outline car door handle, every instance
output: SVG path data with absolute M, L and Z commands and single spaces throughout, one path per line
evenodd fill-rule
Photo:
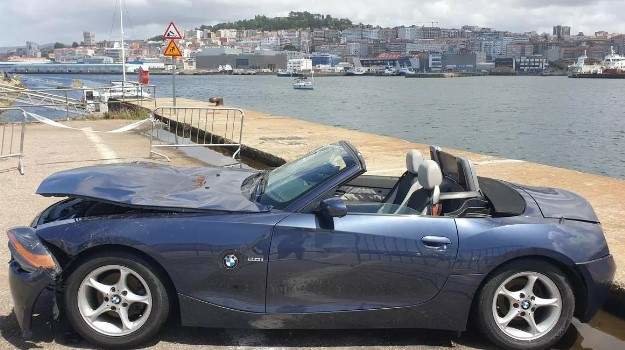
M 442 236 L 424 236 L 422 239 L 423 244 L 428 248 L 439 249 L 446 249 L 447 246 L 451 244 L 451 240 L 449 238 Z

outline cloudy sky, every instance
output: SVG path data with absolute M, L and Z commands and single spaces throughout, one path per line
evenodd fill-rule
M 183 28 L 187 29 L 195 26 L 252 17 L 256 14 L 271 16 L 284 16 L 290 11 L 305 11 L 329 14 L 336 17 L 349 17 L 352 21 L 387 26 L 422 24 L 435 21 L 446 27 L 458 27 L 463 24 L 486 26 L 504 30 L 549 32 L 554 24 L 571 25 L 573 32 L 593 33 L 598 30 L 606 30 L 610 32 L 625 32 L 625 0 L 397 0 L 391 1 L 369 0 L 317 0 L 313 1 L 295 0 L 124 0 L 126 11 L 126 36 L 132 38 L 144 38 L 162 33 L 166 24 L 172 19 Z M 82 30 L 95 31 L 97 40 L 119 38 L 118 0 L 0 0 L 0 15 L 2 19 L 4 32 L 0 39 L 0 46 L 23 45 L 27 39 L 43 44 L 58 41 L 69 43 L 82 40 Z

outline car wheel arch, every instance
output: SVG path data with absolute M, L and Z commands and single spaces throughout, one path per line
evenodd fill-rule
M 115 244 L 103 244 L 89 247 L 70 257 L 69 256 L 61 257 L 65 262 L 62 266 L 63 269 L 60 278 L 62 282 L 81 262 L 90 257 L 103 252 L 122 252 L 138 256 L 142 258 L 149 263 L 154 270 L 154 273 L 161 278 L 161 281 L 166 288 L 170 302 L 170 315 L 176 315 L 177 319 L 180 315 L 178 302 L 177 291 L 172 279 L 163 266 L 154 258 L 149 254 L 136 248 L 128 246 Z
M 541 255 L 523 255 L 510 258 L 498 264 L 487 273 L 483 277 L 473 296 L 469 318 L 476 317 L 477 300 L 485 284 L 502 269 L 511 264 L 517 261 L 524 260 L 542 261 L 550 264 L 561 270 L 565 275 L 567 280 L 571 282 L 571 287 L 575 300 L 574 316 L 578 316 L 586 309 L 587 288 L 583 278 L 576 268 L 574 264 L 569 264 L 553 256 Z

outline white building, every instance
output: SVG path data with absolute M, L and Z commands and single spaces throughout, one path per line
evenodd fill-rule
M 185 31 L 185 32 L 184 36 L 185 40 L 202 40 L 203 35 L 203 31 L 197 29 L 193 29 L 191 30 Z
M 500 39 L 494 40 L 493 42 L 491 54 L 493 57 L 498 56 L 505 56 L 507 52 L 507 49 L 508 45 L 515 41 L 515 39 L 516 38 L 507 36 Z
M 40 53 L 39 45 L 33 42 L 29 41 L 27 41 L 25 46 L 24 55 L 28 57 L 41 57 L 41 51 Z
M 104 50 L 104 56 L 107 56 L 113 58 L 114 62 L 117 63 L 121 63 L 122 61 L 122 52 L 121 47 L 118 46 L 120 45 L 115 45 L 118 47 L 106 48 Z
M 522 72 L 541 72 L 548 68 L 549 66 L 547 58 L 540 55 L 535 55 L 533 56 L 529 56 L 525 57 L 525 56 L 519 58 L 516 63 L 517 69 Z
M 429 70 L 432 72 L 440 72 L 442 69 L 442 55 L 439 53 L 430 53 L 429 56 Z
M 93 32 L 84 31 L 83 34 L 83 42 L 85 46 L 95 46 L 96 44 L 95 33 Z
M 287 60 L 295 59 L 299 59 L 306 58 L 306 54 L 302 52 L 298 51 L 292 51 L 286 50 L 281 52 L 287 55 Z
M 298 72 L 307 71 L 311 71 L 312 69 L 312 59 L 300 58 L 298 59 L 289 59 L 287 62 L 287 71 Z
M 351 42 L 346 44 L 347 50 L 348 55 L 358 57 L 363 57 L 363 58 L 368 56 L 368 46 L 366 43 L 356 42 Z
M 271 36 L 263 37 L 261 41 L 260 42 L 260 48 L 266 50 L 279 50 L 281 45 L 281 41 L 280 39 L 277 35 L 275 36 Z
M 370 40 L 375 40 L 379 39 L 379 28 L 357 27 L 353 27 L 344 30 L 341 34 L 342 38 L 342 42 L 347 43 L 355 41 Z
M 53 55 L 55 62 L 60 63 L 75 63 L 88 57 L 95 55 L 95 50 L 91 48 L 83 47 L 76 48 L 62 48 L 53 50 Z
M 407 40 L 411 41 L 416 39 L 417 35 L 417 29 L 414 25 L 410 27 L 399 27 L 398 30 L 398 38 L 402 40 Z
M 432 39 L 415 39 L 413 43 L 406 43 L 406 53 L 413 52 L 443 52 L 447 51 L 448 45 L 444 42 L 438 40 Z
M 363 28 L 362 33 L 362 37 L 365 39 L 373 40 L 377 40 L 380 38 L 379 31 L 380 33 L 380 29 L 378 28 Z
M 235 29 L 221 29 L 217 31 L 219 37 L 220 37 L 228 39 L 236 39 L 237 37 L 237 30 Z

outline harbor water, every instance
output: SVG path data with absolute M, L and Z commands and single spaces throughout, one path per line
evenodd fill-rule
M 513 77 L 493 76 L 446 79 L 407 79 L 400 77 L 329 77 L 315 78 L 315 89 L 311 91 L 293 90 L 291 79 L 272 76 L 233 76 L 209 75 L 205 76 L 177 76 L 177 96 L 207 101 L 210 96 L 223 96 L 226 104 L 273 114 L 289 116 L 331 125 L 391 136 L 417 142 L 434 144 L 509 158 L 525 160 L 621 178 L 625 178 L 625 80 L 569 79 L 565 77 Z M 105 85 L 120 78 L 113 75 L 73 75 L 27 75 L 22 78 L 28 87 L 54 87 L 69 84 L 77 78 L 90 87 Z M 171 76 L 153 75 L 150 83 L 157 85 L 157 97 L 171 97 Z

